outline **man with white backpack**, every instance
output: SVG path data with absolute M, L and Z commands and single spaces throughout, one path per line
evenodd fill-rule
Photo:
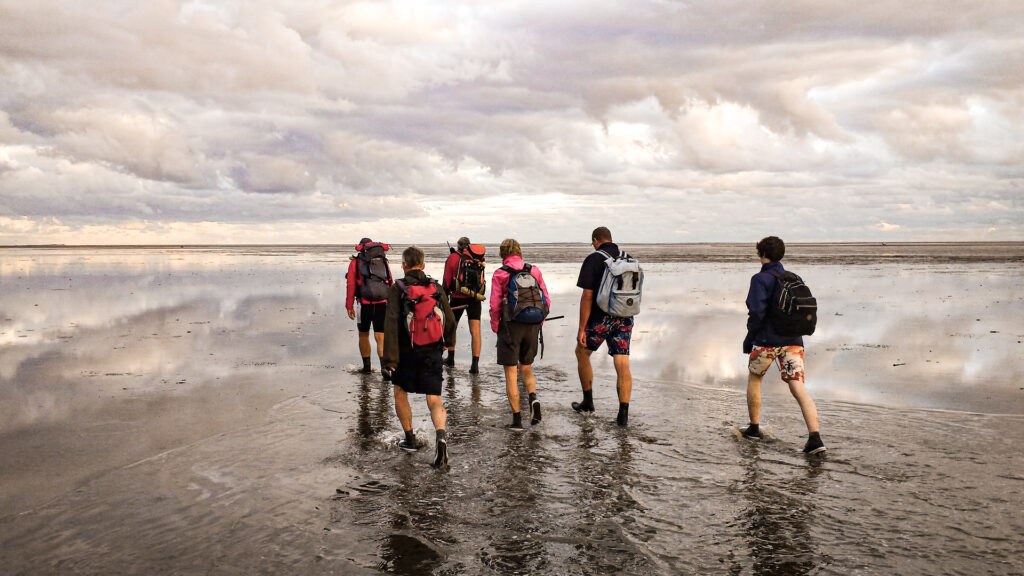
M 627 426 L 632 383 L 629 362 L 630 341 L 634 323 L 634 317 L 639 311 L 643 274 L 638 262 L 627 254 L 621 253 L 619 247 L 613 243 L 610 229 L 598 226 L 592 233 L 592 245 L 595 251 L 584 260 L 576 285 L 583 289 L 575 351 L 578 362 L 578 371 L 583 394 L 583 402 L 572 402 L 572 409 L 581 413 L 594 411 L 592 392 L 593 374 L 590 355 L 606 342 L 608 353 L 612 356 L 617 378 L 616 384 L 619 403 L 617 422 L 619 426 Z

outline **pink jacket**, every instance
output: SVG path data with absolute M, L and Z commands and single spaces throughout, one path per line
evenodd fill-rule
M 491 284 L 491 293 L 489 303 L 491 330 L 497 333 L 502 315 L 502 309 L 508 288 L 509 274 L 499 267 L 492 275 Z M 524 268 L 524 261 L 520 255 L 511 255 L 503 259 L 502 264 L 517 270 Z M 531 273 L 536 279 L 548 301 L 550 308 L 551 300 L 540 270 L 535 266 L 531 266 Z

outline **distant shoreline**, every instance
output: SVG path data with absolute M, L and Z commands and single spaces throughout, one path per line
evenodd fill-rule
M 788 243 L 784 263 L 839 265 L 883 264 L 1024 263 L 1024 242 L 1016 241 L 995 242 L 860 242 Z M 113 245 L 16 245 L 0 246 L 0 257 L 20 251 L 41 255 L 54 255 L 62 252 L 111 254 L 117 251 L 178 254 L 219 253 L 241 256 L 268 256 L 283 257 L 300 254 L 322 254 L 337 258 L 347 258 L 355 252 L 353 244 L 203 244 Z M 688 242 L 684 243 L 623 243 L 622 247 L 644 263 L 668 262 L 756 263 L 753 242 L 734 243 Z M 580 262 L 593 248 L 582 242 L 567 243 L 535 243 L 522 245 L 527 260 L 542 263 Z M 450 253 L 447 243 L 418 244 L 426 253 L 428 261 L 442 260 Z M 490 263 L 497 260 L 498 245 L 486 243 Z M 399 254 L 408 244 L 391 244 L 392 259 L 397 260 Z

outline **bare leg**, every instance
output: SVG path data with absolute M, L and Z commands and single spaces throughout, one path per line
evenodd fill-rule
M 358 334 L 359 350 L 361 357 L 366 358 L 370 357 L 371 353 L 371 349 L 369 339 L 369 332 L 359 332 Z
M 536 378 L 531 365 L 519 365 L 519 369 L 525 387 L 528 393 L 532 394 L 536 393 Z
M 377 353 L 378 357 L 383 358 L 383 352 L 384 332 L 374 332 L 374 338 L 376 342 L 377 349 Z M 369 344 L 367 342 L 367 350 L 365 356 L 370 356 Z
M 632 381 L 628 355 L 613 355 L 613 362 L 617 376 L 617 388 L 618 398 L 620 403 L 630 403 Z
M 518 375 L 517 366 L 505 366 L 504 370 L 506 382 L 506 390 L 508 399 L 513 413 L 518 413 L 520 410 L 518 384 L 517 379 Z
M 752 373 L 748 373 L 747 402 L 750 424 L 759 424 L 759 415 L 761 403 L 761 386 L 763 377 Z
M 410 431 L 412 428 L 412 412 L 408 400 L 408 396 L 405 390 L 398 386 L 394 386 L 395 410 L 401 425 L 404 431 Z
M 805 388 L 804 383 L 798 380 L 788 382 L 791 393 L 797 401 L 801 409 L 809 433 L 819 432 L 819 425 L 817 412 L 815 403 Z
M 427 395 L 426 397 L 427 403 L 435 430 L 445 430 L 447 413 L 442 400 L 440 396 L 432 395 Z
M 590 360 L 591 352 L 590 350 L 577 344 L 575 352 L 578 363 L 578 372 L 582 390 L 589 391 L 592 389 L 593 377 L 593 372 Z
M 471 334 L 472 344 L 472 355 L 475 357 L 479 357 L 481 353 L 482 342 L 481 335 L 480 320 L 469 320 L 469 326 Z

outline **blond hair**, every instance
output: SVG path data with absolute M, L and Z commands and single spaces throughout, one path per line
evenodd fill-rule
M 500 257 L 503 259 L 511 255 L 517 255 L 522 256 L 522 251 L 520 245 L 517 240 L 509 238 L 502 241 L 499 251 Z

